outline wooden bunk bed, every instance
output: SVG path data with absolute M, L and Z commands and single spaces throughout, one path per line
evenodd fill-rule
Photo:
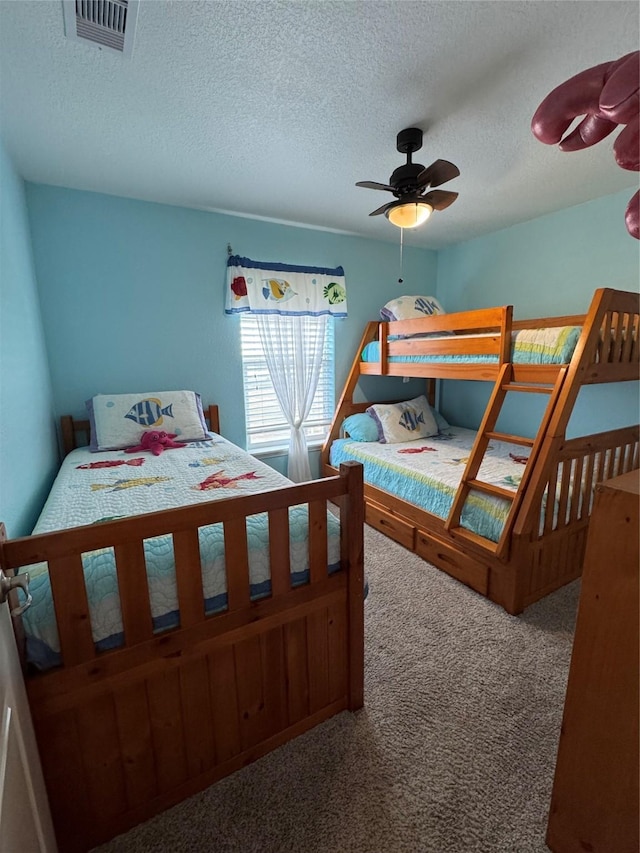
M 514 614 L 580 575 L 595 483 L 639 467 L 638 425 L 568 439 L 565 432 L 580 388 L 585 385 L 636 380 L 639 376 L 639 294 L 604 288 L 596 291 L 587 314 L 514 322 L 511 306 L 406 320 L 368 323 L 342 394 L 321 459 L 324 475 L 335 474 L 329 454 L 347 416 L 364 411 L 372 404 L 353 400 L 361 376 L 425 377 L 427 399 L 434 406 L 436 379 L 484 380 L 495 384 L 447 518 L 440 517 L 369 483 L 365 464 L 365 521 Z M 511 359 L 512 333 L 525 329 L 573 326 L 582 327 L 570 362 L 555 364 L 515 364 Z M 482 481 L 478 475 L 490 441 L 509 443 L 529 453 L 518 488 L 512 492 Z M 505 398 L 511 393 L 547 395 L 548 402 L 534 438 L 498 433 L 496 426 Z M 461 516 L 469 495 L 494 495 L 511 502 L 498 542 L 485 538 L 461 525 Z M 365 347 L 375 340 L 378 344 L 378 360 L 366 362 L 360 358 Z M 493 361 L 464 363 L 445 360 L 477 353 Z M 395 359 L 439 356 L 438 361 L 399 361 Z
M 60 644 L 61 664 L 41 673 L 26 668 L 25 679 L 60 851 L 85 851 L 213 783 L 344 709 L 356 710 L 363 705 L 363 513 L 361 465 L 346 465 L 327 479 L 82 526 L 0 542 L 0 564 L 7 576 L 47 561 Z M 103 548 L 114 548 L 124 637 L 118 649 L 97 651 L 92 632 L 82 555 Z M 180 625 L 157 634 L 152 627 L 144 541 L 167 534 L 172 537 Z M 223 525 L 227 602 L 225 611 L 205 616 L 199 532 L 209 525 Z M 247 520 L 257 514 L 268 513 L 268 546 L 271 592 L 257 601 L 250 595 Z M 291 584 L 289 509 L 302 503 L 308 511 L 308 580 L 300 585 Z M 339 571 L 327 570 L 327 500 L 340 505 Z M 89 422 L 62 418 L 65 453 L 75 447 L 77 437 L 89 431 Z M 220 432 L 216 405 L 206 410 L 212 431 Z M 19 647 L 23 638 L 18 617 L 15 624 Z

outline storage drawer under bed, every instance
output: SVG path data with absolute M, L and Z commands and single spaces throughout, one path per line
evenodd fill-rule
M 366 523 L 376 528 L 405 547 L 411 550 L 415 550 L 415 527 L 411 524 L 401 519 L 380 507 L 367 501 L 366 505 L 365 518 Z
M 484 595 L 488 595 L 489 579 L 489 566 L 482 563 L 456 550 L 451 546 L 430 534 L 417 529 L 415 537 L 415 552 L 424 559 L 458 580 Z

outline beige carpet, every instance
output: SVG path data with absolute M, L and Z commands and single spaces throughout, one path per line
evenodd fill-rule
M 196 796 L 99 848 L 100 853 L 178 853 L 185 850 L 229 853 L 546 853 L 544 838 L 579 590 L 577 581 L 514 618 L 375 531 L 366 528 L 365 553 L 370 592 L 366 604 L 366 659 L 365 708 L 356 714 L 343 713 Z

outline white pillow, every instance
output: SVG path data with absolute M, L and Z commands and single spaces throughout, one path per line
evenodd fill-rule
M 439 434 L 438 426 L 425 396 L 423 395 L 412 400 L 395 404 L 374 404 L 366 410 L 376 422 L 378 427 L 378 439 L 380 443 L 397 443 L 420 439 Z
M 144 430 L 162 430 L 174 434 L 182 441 L 195 441 L 209 438 L 203 413 L 200 395 L 192 391 L 169 391 L 132 394 L 97 395 L 86 402 L 91 426 L 90 450 L 94 452 L 125 448 L 139 444 Z
M 381 320 L 392 321 L 420 318 L 433 315 L 445 314 L 444 310 L 436 298 L 431 296 L 407 296 L 405 295 L 392 300 L 386 303 L 380 311 Z

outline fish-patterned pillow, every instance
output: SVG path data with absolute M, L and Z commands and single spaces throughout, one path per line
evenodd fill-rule
M 426 397 L 422 395 L 409 401 L 393 404 L 374 404 L 366 410 L 376 422 L 378 427 L 378 439 L 380 443 L 396 443 L 410 441 L 439 434 L 438 426 Z
M 209 435 L 203 413 L 200 395 L 192 391 L 175 391 L 109 395 L 101 394 L 95 396 L 86 402 L 91 427 L 90 448 L 93 452 L 126 448 L 139 444 L 144 430 L 149 429 L 161 429 L 177 435 L 180 441 L 197 441 L 206 439 Z
M 421 318 L 427 316 L 444 314 L 445 312 L 438 300 L 432 296 L 410 296 L 406 295 L 393 299 L 386 303 L 380 311 L 380 316 L 382 320 L 389 321 L 394 321 Z

